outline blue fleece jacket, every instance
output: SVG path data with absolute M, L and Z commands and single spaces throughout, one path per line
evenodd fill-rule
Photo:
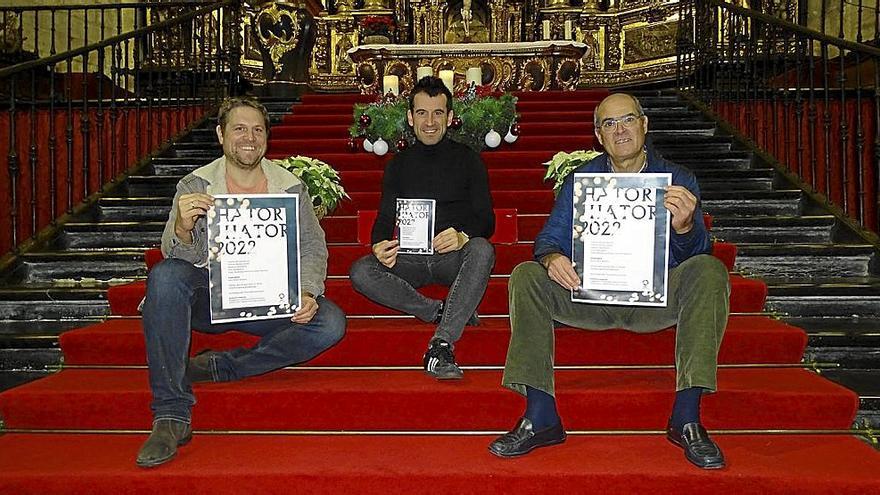
M 537 261 L 550 253 L 562 253 L 570 259 L 572 244 L 571 234 L 573 229 L 573 187 L 574 173 L 613 173 L 608 154 L 601 154 L 578 168 L 566 178 L 559 193 L 549 218 L 534 242 L 534 256 Z M 700 193 L 696 178 L 690 170 L 666 160 L 649 151 L 647 163 L 644 173 L 670 173 L 672 177 L 672 184 L 686 187 L 697 199 L 697 205 L 694 214 L 694 226 L 691 231 L 680 235 L 671 230 L 670 243 L 669 267 L 673 268 L 692 256 L 711 253 L 711 242 L 703 220 L 703 214 L 700 207 Z

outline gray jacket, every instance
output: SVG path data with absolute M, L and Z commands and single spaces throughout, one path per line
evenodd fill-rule
M 324 294 L 324 281 L 326 277 L 328 253 L 324 233 L 315 215 L 310 197 L 303 183 L 296 176 L 279 166 L 264 158 L 260 164 L 267 178 L 269 193 L 296 193 L 300 194 L 299 209 L 301 281 L 302 291 L 311 293 L 316 296 Z M 212 195 L 229 193 L 226 186 L 226 157 L 221 157 L 187 175 L 178 182 L 171 210 L 163 232 L 161 249 L 165 257 L 181 259 L 200 267 L 207 266 L 207 221 L 204 216 L 199 218 L 192 233 L 193 244 L 185 244 L 176 236 L 174 227 L 177 216 L 177 203 L 180 195 L 199 192 Z

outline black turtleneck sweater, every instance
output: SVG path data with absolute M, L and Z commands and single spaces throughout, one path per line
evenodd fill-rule
M 419 142 L 394 156 L 386 166 L 383 179 L 382 195 L 377 218 L 372 230 L 372 244 L 385 240 L 391 240 L 394 230 L 396 211 L 397 198 L 420 199 L 432 199 L 436 200 L 435 219 L 435 235 L 450 227 L 473 237 L 489 238 L 494 232 L 494 214 L 488 184 L 488 174 L 479 154 L 462 144 L 444 138 L 439 144 L 429 146 Z

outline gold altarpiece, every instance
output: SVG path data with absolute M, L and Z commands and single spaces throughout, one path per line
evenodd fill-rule
M 679 29 L 692 30 L 690 22 L 679 23 L 680 0 L 613 0 L 601 11 L 598 0 L 365 0 L 361 9 L 354 9 L 352 0 L 336 0 L 333 14 L 313 2 L 291 1 L 250 2 L 243 16 L 244 42 L 241 64 L 247 76 L 255 82 L 294 81 L 318 91 L 378 91 L 383 75 L 406 72 L 390 60 L 396 45 L 408 45 L 407 53 L 424 46 L 424 57 L 412 57 L 405 65 L 413 72 L 415 66 L 423 63 L 438 68 L 454 68 L 457 82 L 468 66 L 494 64 L 496 79 L 483 80 L 501 89 L 539 90 L 622 85 L 674 77 L 676 44 Z M 378 35 L 364 31 L 363 20 L 368 16 L 385 16 L 395 20 L 395 32 Z M 545 44 L 538 43 L 533 53 L 520 52 L 516 61 L 504 52 L 514 44 L 526 50 L 529 42 L 560 41 L 566 48 L 548 50 Z M 301 61 L 290 55 L 308 33 L 315 42 L 309 54 L 300 53 Z M 285 67 L 292 64 L 302 65 L 301 77 L 296 80 Z M 303 15 L 310 17 L 310 29 L 290 28 L 301 23 Z M 468 45 L 481 46 L 478 56 L 468 56 Z M 401 85 L 405 90 L 412 82 L 412 78 L 401 77 Z M 458 45 L 457 49 L 446 52 L 437 48 L 446 45 Z M 272 29 L 272 22 L 285 23 L 286 29 Z M 493 54 L 490 44 L 497 44 L 499 50 Z M 265 60 L 271 60 L 272 70 L 267 70 Z M 519 75 L 506 76 L 510 68 Z

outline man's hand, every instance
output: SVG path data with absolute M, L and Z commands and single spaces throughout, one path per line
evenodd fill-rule
M 299 324 L 308 324 L 317 312 L 319 307 L 319 306 L 314 296 L 304 292 L 302 295 L 301 307 L 296 311 L 291 319 L 292 322 Z
M 458 250 L 462 248 L 467 241 L 465 236 L 460 235 L 460 233 L 453 228 L 449 227 L 435 236 L 432 241 L 435 252 L 442 254 Z
M 187 244 L 192 243 L 192 236 L 191 232 L 194 228 L 198 217 L 205 215 L 213 203 L 214 198 L 208 194 L 200 193 L 188 193 L 180 196 L 177 205 L 177 216 L 175 224 L 175 233 L 180 240 Z
M 666 193 L 664 199 L 664 206 L 669 210 L 672 215 L 671 224 L 674 231 L 678 234 L 684 234 L 690 231 L 693 227 L 694 217 L 697 201 L 696 197 L 685 187 L 674 185 L 666 187 Z
M 541 264 L 547 269 L 549 277 L 565 289 L 572 290 L 580 287 L 581 282 L 569 258 L 560 253 L 552 253 L 545 256 L 541 259 Z
M 383 240 L 373 245 L 372 250 L 375 257 L 384 265 L 389 268 L 393 268 L 396 263 L 396 259 L 399 248 L 399 240 Z

